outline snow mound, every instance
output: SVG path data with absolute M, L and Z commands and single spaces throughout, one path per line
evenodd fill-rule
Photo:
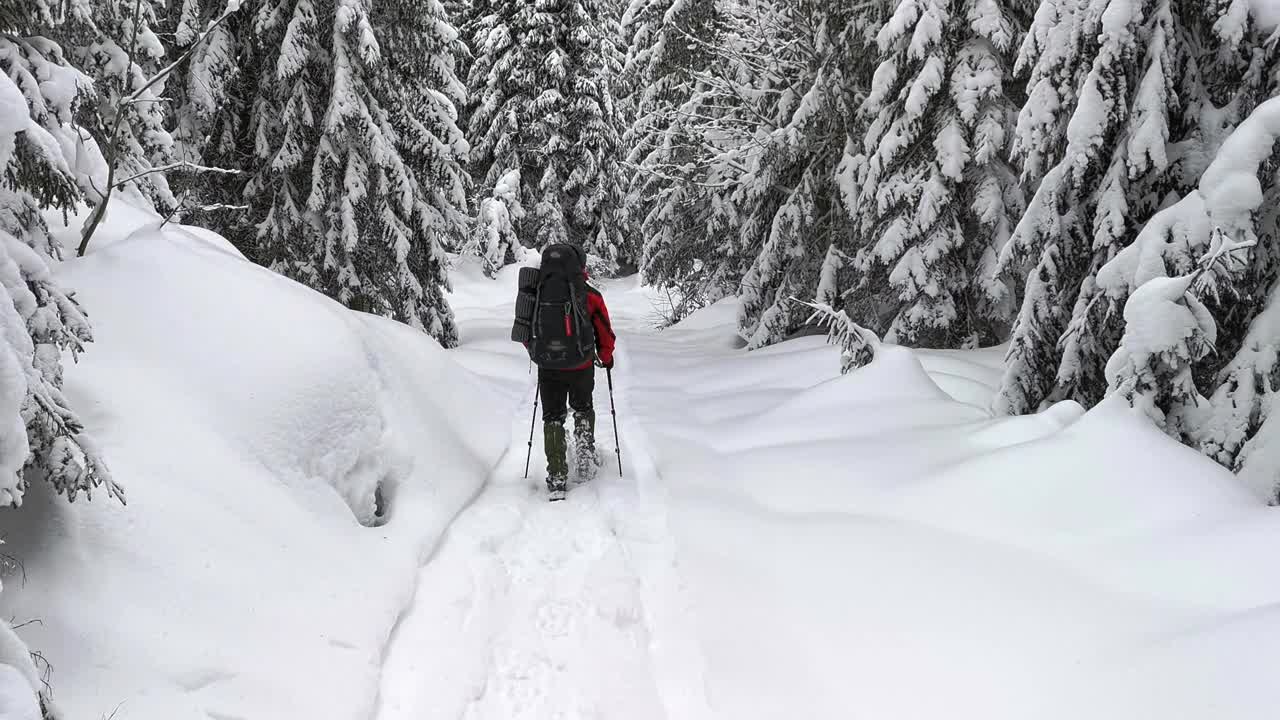
M 24 641 L 51 660 L 53 695 L 68 717 L 105 717 L 118 705 L 129 720 L 222 717 L 367 719 L 374 708 L 383 646 L 414 588 L 415 573 L 454 514 L 477 491 L 509 439 L 486 430 L 505 419 L 510 401 L 455 364 L 433 340 L 410 329 L 355 312 L 244 260 L 223 239 L 171 225 L 160 230 L 157 218 L 119 202 L 88 257 L 66 263 L 60 273 L 92 314 L 97 342 L 67 374 L 67 390 L 128 493 L 128 508 L 105 502 L 65 504 L 38 483 L 20 512 L 0 511 L 7 551 L 24 562 L 26 583 L 6 577 L 0 612 L 18 620 L 41 619 L 21 630 Z

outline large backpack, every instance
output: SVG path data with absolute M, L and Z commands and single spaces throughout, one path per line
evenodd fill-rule
M 551 245 L 543 251 L 541 267 L 522 269 L 516 308 L 516 321 L 512 334 L 512 340 L 527 343 L 530 359 L 542 369 L 574 369 L 594 360 L 596 346 L 594 328 L 588 313 L 588 292 L 584 270 L 584 253 L 577 247 L 565 244 Z

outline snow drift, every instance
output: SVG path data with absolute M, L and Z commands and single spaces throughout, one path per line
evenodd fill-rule
M 155 217 L 118 202 L 89 257 L 64 264 L 60 274 L 91 312 L 98 340 L 67 375 L 67 390 L 128 493 L 129 507 L 101 501 L 69 505 L 37 484 L 20 511 L 0 511 L 0 535 L 26 572 L 5 575 L 0 611 L 18 621 L 40 620 L 20 630 L 25 642 L 49 661 L 54 700 L 71 719 L 116 715 L 131 720 L 194 718 L 368 718 L 375 701 L 383 645 L 413 589 L 415 573 L 444 527 L 482 482 L 508 439 L 485 430 L 505 414 L 508 401 L 452 362 L 432 339 L 401 325 L 348 311 L 323 296 L 247 262 L 220 237 L 171 225 L 161 230 Z

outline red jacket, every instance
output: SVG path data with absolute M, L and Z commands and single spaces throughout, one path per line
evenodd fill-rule
M 595 287 L 588 286 L 588 314 L 593 324 L 596 338 L 597 355 L 601 362 L 607 366 L 612 365 L 616 336 L 612 328 L 608 310 L 602 294 Z M 589 368 L 593 364 L 589 361 L 581 366 L 573 369 L 578 370 Z

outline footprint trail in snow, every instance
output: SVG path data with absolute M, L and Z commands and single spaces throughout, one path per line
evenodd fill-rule
M 596 394 L 601 449 L 607 461 L 593 482 L 572 488 L 565 502 L 549 503 L 542 482 L 540 442 L 536 440 L 529 481 L 522 478 L 531 407 L 527 401 L 513 426 L 511 447 L 484 491 L 455 522 L 436 554 L 422 569 L 416 600 L 395 631 L 384 665 L 377 720 L 615 720 L 708 717 L 690 613 L 685 610 L 675 553 L 653 464 L 636 443 L 623 442 L 626 477 L 619 477 L 613 452 L 607 392 L 600 381 Z

